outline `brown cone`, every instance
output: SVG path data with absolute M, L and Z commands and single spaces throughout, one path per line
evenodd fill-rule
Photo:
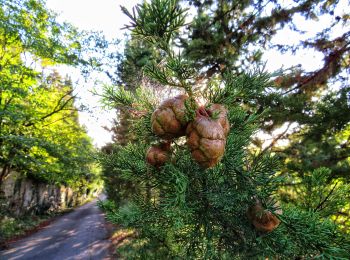
M 148 163 L 156 167 L 163 166 L 169 158 L 169 153 L 170 143 L 166 143 L 168 144 L 162 144 L 158 146 L 151 146 L 148 150 L 146 154 L 146 159 Z
M 223 155 L 225 150 L 225 146 L 226 140 L 223 128 L 219 123 L 213 120 L 208 116 L 203 108 L 199 108 L 196 119 L 189 124 L 186 130 L 187 140 L 187 144 L 191 152 L 193 159 L 199 163 L 202 167 L 206 168 L 210 168 L 214 166 L 219 162 Z
M 155 134 L 162 138 L 167 139 L 173 139 L 173 138 L 185 135 L 185 131 L 187 124 L 185 117 L 185 101 L 188 97 L 185 95 L 180 95 L 166 100 L 152 113 L 151 122 L 152 130 Z
M 223 105 L 219 104 L 212 104 L 206 108 L 206 110 L 209 114 L 213 115 L 217 113 L 219 113 L 218 116 L 217 120 L 216 118 L 215 120 L 220 123 L 224 130 L 224 133 L 226 137 L 229 133 L 230 129 L 230 124 L 228 119 L 227 116 L 228 111 L 227 110 Z
M 256 203 L 258 204 L 253 205 L 248 209 L 247 214 L 249 219 L 257 230 L 259 231 L 266 232 L 270 232 L 277 228 L 280 223 L 280 220 L 273 214 L 269 211 L 265 210 L 260 203 Z

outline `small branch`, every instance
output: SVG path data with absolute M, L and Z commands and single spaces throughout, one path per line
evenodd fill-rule
M 315 212 L 319 210 L 322 210 L 322 207 L 332 194 L 334 191 L 338 183 L 336 183 L 332 188 L 328 195 L 325 197 L 323 201 L 319 203 L 319 204 L 314 210 Z
M 346 217 L 350 217 L 350 214 L 348 213 L 339 211 L 339 212 L 336 213 L 336 215 L 345 216 Z
M 269 149 L 274 146 L 274 144 L 284 136 L 289 129 L 291 124 L 293 123 L 290 122 L 285 130 L 275 138 L 273 140 L 270 144 L 271 145 L 269 145 L 263 149 L 261 153 L 263 153 L 267 151 Z
M 334 72 L 332 71 L 334 64 L 336 64 L 345 52 L 349 51 L 350 47 L 344 46 L 344 47 L 338 50 L 334 51 L 324 58 L 325 62 L 323 67 L 322 68 L 318 70 L 313 72 L 312 74 L 308 76 L 304 76 L 301 78 L 296 86 L 284 92 L 282 95 L 283 96 L 298 89 L 304 88 L 311 85 L 323 84 L 327 81 L 329 77 L 333 76 Z
M 45 127 L 53 124 L 60 121 L 65 119 L 68 118 L 73 117 L 70 115 L 66 116 L 65 116 L 61 118 L 49 123 L 42 126 L 43 127 Z
M 8 107 L 14 98 L 14 96 L 12 96 L 5 102 L 4 106 L 3 111 L 6 111 Z
M 302 183 L 304 182 L 301 182 L 297 183 L 284 183 L 277 186 L 280 186 L 282 187 L 287 186 L 296 186 L 304 184 Z
M 207 70 L 199 75 L 196 79 L 196 84 L 200 84 L 201 83 L 206 79 L 210 79 L 215 73 L 223 71 L 222 70 L 224 65 L 220 64 L 215 64 L 212 66 Z
M 25 127 L 29 127 L 34 125 L 37 122 L 45 120 L 46 118 L 50 117 L 55 114 L 61 111 L 66 107 L 68 103 L 76 97 L 76 95 L 72 96 L 65 101 L 61 106 L 60 104 L 61 102 L 64 98 L 72 93 L 72 91 L 69 92 L 65 94 L 65 95 L 61 97 L 53 111 L 43 116 L 38 120 L 35 122 L 28 122 L 24 124 Z

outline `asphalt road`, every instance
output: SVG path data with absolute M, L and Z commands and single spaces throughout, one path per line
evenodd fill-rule
M 32 259 L 39 260 L 43 259 L 48 260 L 66 260 L 85 259 L 89 260 L 94 259 L 110 259 L 109 250 L 110 244 L 103 214 L 98 207 L 95 200 L 82 206 L 71 212 L 59 218 L 41 230 L 29 236 L 10 245 L 9 249 L 4 251 L 0 251 L 0 259 L 13 260 L 17 259 L 26 260 Z

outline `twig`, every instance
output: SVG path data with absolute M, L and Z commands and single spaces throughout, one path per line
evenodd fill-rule
M 315 212 L 319 210 L 322 210 L 322 207 L 326 201 L 327 201 L 334 191 L 338 183 L 335 183 L 335 184 L 329 193 L 324 199 L 323 201 L 319 203 L 319 204 L 314 210 Z
M 271 145 L 269 145 L 263 149 L 261 153 L 264 153 L 270 148 L 280 139 L 284 136 L 289 129 L 291 124 L 293 123 L 290 122 L 285 130 L 275 138 L 273 140 L 270 144 Z

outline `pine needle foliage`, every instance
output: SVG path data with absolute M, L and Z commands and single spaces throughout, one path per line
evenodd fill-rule
M 157 0 L 150 3 L 145 2 L 134 7 L 132 15 L 125 7 L 122 7 L 122 11 L 131 19 L 131 23 L 124 27 L 133 30 L 133 33 L 137 35 L 141 35 L 146 38 L 153 43 L 157 42 L 157 40 L 165 41 L 165 43 L 168 43 L 177 31 L 184 25 L 185 21 L 185 14 L 186 10 L 181 9 L 179 5 L 177 0 Z
M 226 105 L 231 129 L 227 138 L 225 153 L 220 163 L 210 169 L 203 169 L 193 160 L 183 138 L 174 139 L 171 149 L 171 159 L 163 167 L 154 167 L 146 163 L 145 154 L 150 145 L 162 141 L 153 134 L 150 127 L 150 117 L 155 108 L 147 95 L 132 94 L 121 88 L 106 94 L 105 102 L 113 106 L 120 105 L 128 106 L 135 116 L 130 131 L 135 131 L 137 137 L 135 141 L 102 158 L 103 167 L 111 169 L 111 174 L 118 174 L 121 178 L 135 184 L 138 188 L 131 197 L 116 206 L 117 208 L 109 211 L 108 218 L 113 221 L 127 228 L 134 228 L 137 233 L 136 238 L 124 247 L 124 257 L 132 259 L 304 259 L 346 259 L 350 254 L 349 238 L 343 236 L 334 223 L 319 211 L 304 207 L 278 203 L 276 193 L 285 181 L 279 173 L 279 158 L 268 153 L 252 155 L 248 150 L 252 135 L 258 130 L 261 113 L 254 105 L 255 101 L 271 83 L 269 75 L 259 72 L 254 73 L 244 73 L 236 77 L 229 73 L 218 83 L 208 86 L 201 95 L 207 98 L 207 102 L 216 102 Z M 149 75 L 163 84 L 184 89 L 193 100 L 199 95 L 190 84 L 186 66 L 181 70 L 182 62 L 172 63 L 176 57 L 171 55 L 171 36 L 183 23 L 178 23 L 184 14 L 175 1 L 163 0 L 155 0 L 137 7 L 132 15 L 124 9 L 132 21 L 130 27 L 134 34 L 144 37 L 155 44 L 161 37 L 168 45 L 164 49 L 167 55 L 163 71 L 157 67 Z M 256 230 L 247 217 L 248 208 L 258 202 L 267 210 L 277 215 L 281 222 L 277 229 L 267 233 Z M 176 11 L 162 18 L 157 17 L 175 8 Z M 189 115 L 195 107 L 187 105 Z M 246 104 L 250 104 L 250 110 L 246 109 Z
M 205 93 L 204 92 L 205 96 L 210 102 L 215 103 L 225 104 L 227 106 L 234 104 L 241 100 L 251 100 L 258 99 L 271 85 L 270 79 L 273 75 L 264 72 L 258 71 L 253 72 L 238 75 L 238 76 L 228 72 L 224 74 L 223 79 L 220 85 L 217 84 L 217 80 L 209 83 Z

